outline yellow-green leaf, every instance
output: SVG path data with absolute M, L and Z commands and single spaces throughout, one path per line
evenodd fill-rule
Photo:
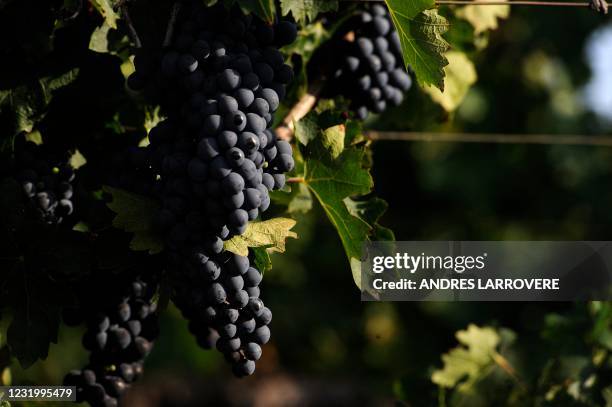
M 445 54 L 449 63 L 444 69 L 446 75 L 444 92 L 433 86 L 425 87 L 424 89 L 436 103 L 440 104 L 446 111 L 451 112 L 458 108 L 471 87 L 477 81 L 477 74 L 473 63 L 464 53 L 456 51 L 451 51 Z
M 73 154 L 71 156 L 69 160 L 70 166 L 75 169 L 77 169 L 86 164 L 87 162 L 86 158 L 85 158 L 79 150 L 75 150 Z
M 474 0 L 475 5 L 468 5 L 459 9 L 455 12 L 456 16 L 469 22 L 474 28 L 474 33 L 478 35 L 490 30 L 498 29 L 500 19 L 503 19 L 508 17 L 510 13 L 510 5 L 494 5 L 483 7 L 477 4 L 478 2 L 483 0 Z
M 113 8 L 110 0 L 93 0 L 92 2 L 93 6 L 97 9 L 104 19 L 106 24 L 113 29 L 117 29 L 117 20 L 120 18 Z
M 282 15 L 292 14 L 295 20 L 299 23 L 307 23 L 314 20 L 319 13 L 334 11 L 338 10 L 338 0 L 280 0 Z
M 444 365 L 442 369 L 434 371 L 431 378 L 433 382 L 441 387 L 452 388 L 456 386 L 461 382 L 460 388 L 466 389 L 472 386 L 482 375 L 486 373 L 486 368 L 494 363 L 494 357 L 497 353 L 496 349 L 501 340 L 499 333 L 491 327 L 479 327 L 471 323 L 467 329 L 458 331 L 456 335 L 460 345 L 442 356 Z
M 295 220 L 287 218 L 274 218 L 266 221 L 249 223 L 244 234 L 236 236 L 225 242 L 224 246 L 227 251 L 243 256 L 247 256 L 249 247 L 267 247 L 269 251 L 278 252 L 285 252 L 285 240 L 288 238 L 297 238 L 297 233 L 290 231 L 296 224 Z
M 340 155 L 344 149 L 344 142 L 345 138 L 346 128 L 344 124 L 338 124 L 340 125 L 333 126 L 326 129 L 322 132 L 322 143 L 324 147 L 328 149 L 331 155 L 335 159 Z

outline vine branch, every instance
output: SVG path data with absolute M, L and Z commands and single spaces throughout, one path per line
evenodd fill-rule
M 77 0 L 76 5 L 72 11 L 65 5 L 61 7 L 58 13 L 58 17 L 61 21 L 66 22 L 71 21 L 77 18 L 80 14 L 83 8 L 83 0 Z M 2 7 L 0 4 L 0 10 Z
M 142 48 L 142 43 L 134 26 L 130 17 L 128 7 L 126 2 L 122 2 L 120 6 L 122 18 L 128 29 L 129 36 L 134 44 L 135 48 Z
M 287 178 L 286 182 L 288 183 L 292 183 L 296 184 L 299 183 L 303 183 L 305 182 L 305 178 L 303 177 L 289 177 L 291 178 Z
M 163 44 L 163 48 L 170 46 L 172 39 L 177 18 L 181 8 L 181 3 L 178 1 L 174 3 L 172 8 L 170 17 L 166 31 Z
M 516 382 L 523 390 L 527 390 L 527 386 L 518 374 L 517 372 L 508 360 L 504 356 L 499 353 L 494 351 L 491 356 L 496 365 L 500 367 L 503 370 L 516 381 Z
M 323 87 L 323 81 L 316 81 L 309 87 L 307 91 L 290 110 L 276 129 L 276 133 L 279 138 L 290 142 L 293 137 L 295 129 L 295 123 L 307 115 L 316 105 Z

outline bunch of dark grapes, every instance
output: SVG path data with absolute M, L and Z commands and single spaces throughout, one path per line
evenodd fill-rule
M 50 224 L 59 224 L 65 218 L 73 213 L 73 188 L 72 183 L 75 177 L 75 172 L 69 163 L 66 155 L 53 153 L 43 145 L 38 145 L 19 136 L 15 142 L 15 149 L 14 156 L 6 160 L 3 166 L 3 172 L 0 176 L 10 176 L 15 178 L 19 183 L 25 196 L 29 199 L 36 214 L 41 221 Z
M 220 5 L 207 8 L 197 2 L 186 2 L 178 22 L 173 45 L 164 52 L 158 70 L 150 67 L 150 59 L 135 60 L 137 70 L 128 80 L 128 87 L 141 86 L 145 92 L 155 94 L 169 118 L 150 132 L 149 160 L 154 173 L 158 175 L 161 186 L 157 189 L 164 204 L 157 223 L 167 234 L 169 247 L 183 247 L 188 240 L 213 252 L 219 252 L 223 240 L 244 232 L 249 221 L 257 218 L 270 204 L 268 191 L 284 187 L 284 173 L 294 168 L 290 144 L 276 138 L 268 128 L 272 123 L 273 116 L 285 94 L 285 87 L 293 78 L 292 68 L 284 63 L 284 57 L 277 48 L 293 41 L 297 37 L 295 24 L 284 21 L 272 26 L 255 17 L 242 14 L 239 8 L 228 10 Z
M 223 252 L 223 241 L 244 233 L 249 221 L 254 220 L 270 206 L 269 191 L 284 187 L 286 173 L 294 168 L 291 146 L 271 132 L 273 116 L 286 92 L 286 86 L 293 78 L 293 69 L 286 64 L 279 48 L 294 41 L 297 34 L 296 25 L 285 20 L 271 26 L 251 15 L 244 15 L 238 7 L 227 9 L 221 5 L 206 8 L 200 1 L 185 1 L 175 27 L 173 42 L 157 59 L 153 55 L 139 54 L 135 60 L 136 71 L 127 80 L 128 87 L 159 103 L 167 118 L 149 132 L 150 145 L 144 151 L 148 165 L 141 172 L 132 170 L 120 177 L 127 186 L 138 173 L 149 179 L 152 174 L 155 181 L 150 190 L 163 203 L 155 223 L 164 236 L 169 269 L 175 283 L 176 293 L 174 300 L 189 320 L 191 329 L 203 347 L 217 346 L 232 362 L 234 372 L 239 376 L 252 375 L 263 344 L 269 341 L 271 313 L 259 299 L 260 272 L 250 266 L 247 258 Z
M 259 285 L 262 279 L 261 273 L 249 264 L 249 258 L 225 252 L 220 255 L 209 257 L 199 252 L 193 252 L 187 268 L 188 274 L 177 284 L 174 302 L 189 322 L 189 328 L 202 348 L 209 349 L 216 347 L 231 365 L 235 375 L 239 377 L 249 376 L 255 372 L 255 363 L 262 355 L 262 346 L 270 340 L 270 330 L 268 326 L 272 318 L 272 314 L 259 297 L 260 293 Z
M 333 50 L 333 78 L 330 91 L 335 94 L 342 95 L 350 100 L 352 109 L 359 119 L 365 119 L 370 111 L 381 113 L 390 105 L 398 106 L 403 101 L 404 93 L 410 89 L 412 82 L 410 75 L 405 70 L 401 52 L 400 38 L 394 27 L 387 9 L 381 5 L 377 4 L 360 12 L 353 18 L 348 21 L 335 42 L 331 46 Z
M 98 281 L 94 284 L 90 283 L 84 292 L 90 293 L 89 297 L 83 299 L 78 308 L 64 310 L 64 322 L 69 325 L 77 325 L 84 322 L 87 328 L 83 338 L 83 345 L 91 353 L 88 365 L 81 370 L 72 371 L 64 379 L 64 385 L 77 386 L 77 401 L 87 401 L 92 407 L 101 406 L 117 406 L 122 395 L 134 381 L 142 375 L 144 360 L 151 350 L 158 333 L 158 319 L 156 313 L 156 305 L 152 300 L 157 286 L 138 277 L 118 286 L 116 281 L 112 280 L 113 285 L 104 291 L 104 280 Z M 110 293 L 112 298 L 103 298 Z
M 257 134 L 247 131 L 239 133 L 224 131 L 216 137 L 204 137 L 195 140 L 189 139 L 189 133 L 169 120 L 152 130 L 150 135 L 153 169 L 161 175 L 155 188 L 162 201 L 162 207 L 155 222 L 166 237 L 166 248 L 177 250 L 186 247 L 198 247 L 207 252 L 218 253 L 222 250 L 224 240 L 244 233 L 249 221 L 254 220 L 270 206 L 269 191 L 283 187 L 285 183 L 284 172 L 293 168 L 293 159 L 291 155 L 291 146 L 285 141 L 276 139 L 275 134 L 265 129 Z

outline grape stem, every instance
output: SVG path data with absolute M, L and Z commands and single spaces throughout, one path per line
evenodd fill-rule
M 129 35 L 133 43 L 135 48 L 142 48 L 142 43 L 134 26 L 133 25 L 129 12 L 127 4 L 123 2 L 120 7 L 121 7 L 121 11 L 122 17 L 128 29 Z
M 303 183 L 305 182 L 305 178 L 303 177 L 289 177 L 291 178 L 287 178 L 286 182 L 289 183 Z
M 174 3 L 172 8 L 170 17 L 166 31 L 164 39 L 163 46 L 165 48 L 171 45 L 174 29 L 179 12 L 182 4 L 178 1 Z
M 289 142 L 293 137 L 295 130 L 295 123 L 307 115 L 317 104 L 323 85 L 323 81 L 315 81 L 309 87 L 307 91 L 290 110 L 276 129 L 276 133 L 279 138 Z
M 59 19 L 64 22 L 72 21 L 73 20 L 77 18 L 80 14 L 83 8 L 83 0 L 77 0 L 75 5 L 74 10 L 70 10 L 65 4 L 60 10 L 60 15 Z M 67 14 L 67 15 L 62 16 L 62 14 Z
M 496 365 L 500 367 L 503 370 L 516 381 L 516 382 L 524 391 L 528 388 L 509 361 L 502 355 L 498 352 L 494 351 L 491 356 Z

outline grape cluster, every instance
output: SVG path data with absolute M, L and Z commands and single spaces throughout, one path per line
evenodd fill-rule
M 233 373 L 239 377 L 251 375 L 255 370 L 255 363 L 262 355 L 262 346 L 270 340 L 270 330 L 268 326 L 272 318 L 272 314 L 259 297 L 260 293 L 259 285 L 262 279 L 261 273 L 255 268 L 251 266 L 248 258 L 225 252 L 220 255 L 209 257 L 199 252 L 193 252 L 188 266 L 189 274 L 177 285 L 174 302 L 189 322 L 189 328 L 202 348 L 209 349 L 216 347 L 232 365 Z
M 44 222 L 50 224 L 58 224 L 73 212 L 73 188 L 72 183 L 75 177 L 75 172 L 68 162 L 67 157 L 59 157 L 51 152 L 42 145 L 38 145 L 19 137 L 15 143 L 15 156 L 9 160 L 4 167 L 7 174 L 0 174 L 13 176 L 19 183 L 24 193 L 29 199 L 38 217 Z
M 168 264 L 176 289 L 173 300 L 190 321 L 190 328 L 202 346 L 208 348 L 215 346 L 232 362 L 235 375 L 252 375 L 263 344 L 269 341 L 271 313 L 259 298 L 260 271 L 250 266 L 248 258 L 223 252 L 223 241 L 245 232 L 249 221 L 254 220 L 270 206 L 269 191 L 285 187 L 285 173 L 294 168 L 291 146 L 272 131 L 273 115 L 278 108 L 294 75 L 291 67 L 285 63 L 279 48 L 294 41 L 297 35 L 296 25 L 284 20 L 270 26 L 253 15 L 244 15 L 238 7 L 227 9 L 221 5 L 206 7 L 199 1 L 185 1 L 177 20 L 172 44 L 157 58 L 149 54 L 138 54 L 135 59 L 136 71 L 128 78 L 127 85 L 131 90 L 140 92 L 160 105 L 167 118 L 150 131 L 148 147 L 132 151 L 118 160 L 129 163 L 130 170 L 119 175 L 119 184 L 129 189 L 140 186 L 163 203 L 154 223 L 164 236 Z
M 173 249 L 183 247 L 187 244 L 204 247 L 207 251 L 217 253 L 222 249 L 222 241 L 245 232 L 249 221 L 257 218 L 270 205 L 269 190 L 283 188 L 285 181 L 284 173 L 293 169 L 294 165 L 290 144 L 276 137 L 270 129 L 274 114 L 285 94 L 285 86 L 293 79 L 293 71 L 277 48 L 296 40 L 296 26 L 286 20 L 270 26 L 252 15 L 245 15 L 236 7 L 228 10 L 221 5 L 206 8 L 199 2 L 186 2 L 177 23 L 174 42 L 162 55 L 157 69 L 151 67 L 151 58 L 140 57 L 135 60 L 136 72 L 128 78 L 128 86 L 156 98 L 169 117 L 149 133 L 148 162 L 159 184 L 155 189 L 163 204 L 156 223 L 167 237 L 167 246 Z
M 85 321 L 87 327 L 83 339 L 83 345 L 90 353 L 89 364 L 83 369 L 70 372 L 65 378 L 64 385 L 77 386 L 77 401 L 87 401 L 92 407 L 101 406 L 117 406 L 122 395 L 129 386 L 142 375 L 143 361 L 150 352 L 158 332 L 158 323 L 155 304 L 152 300 L 156 286 L 137 277 L 125 289 L 123 294 L 106 299 L 95 296 L 83 300 L 78 308 L 64 310 L 64 322 L 69 325 L 77 325 Z M 116 286 L 102 291 L 106 293 L 112 293 L 118 290 Z
M 404 93 L 411 88 L 412 82 L 410 75 L 405 71 L 402 56 L 399 36 L 394 27 L 387 9 L 383 6 L 376 4 L 366 10 L 360 11 L 355 18 L 350 19 L 346 24 L 337 41 L 332 44 L 334 50 L 333 73 L 334 79 L 331 84 L 332 90 L 335 94 L 343 95 L 351 101 L 351 106 L 359 119 L 365 119 L 370 111 L 381 113 L 390 105 L 399 105 L 403 101 Z
M 189 246 L 200 247 L 206 252 L 219 253 L 223 247 L 223 241 L 245 232 L 248 222 L 256 218 L 270 206 L 269 191 L 283 187 L 285 182 L 284 172 L 294 168 L 290 144 L 276 138 L 273 132 L 264 129 L 259 135 L 250 132 L 234 133 L 224 131 L 217 137 L 204 137 L 199 140 L 192 140 L 176 126 L 165 121 L 150 132 L 152 151 L 152 168 L 161 175 L 158 184 L 154 189 L 161 197 L 162 207 L 157 216 L 156 225 L 165 236 L 167 249 L 176 250 Z M 239 138 L 239 143 L 224 150 L 218 144 L 234 142 Z M 163 154 L 167 147 L 172 148 L 172 154 Z M 253 144 L 257 150 L 248 149 Z

